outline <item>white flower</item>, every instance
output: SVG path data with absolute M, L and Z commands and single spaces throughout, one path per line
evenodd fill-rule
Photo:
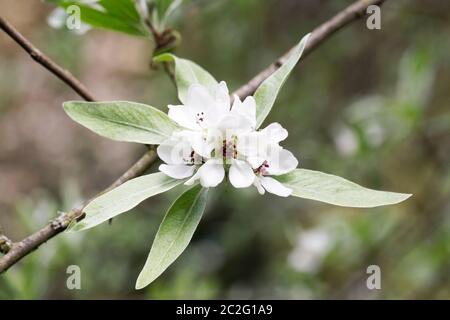
M 199 180 L 203 187 L 214 187 L 223 181 L 227 170 L 230 183 L 237 188 L 245 188 L 254 185 L 262 195 L 266 191 L 285 197 L 290 195 L 292 191 L 270 176 L 288 173 L 297 167 L 299 161 L 289 152 L 278 144 L 288 137 L 288 132 L 277 123 L 273 123 L 260 131 L 256 131 L 256 105 L 254 97 L 248 97 L 242 102 L 236 95 L 231 107 L 228 89 L 224 81 L 210 89 L 198 84 L 193 85 L 189 88 L 185 105 L 169 106 L 169 117 L 180 125 L 184 129 L 176 132 L 158 147 L 157 151 L 159 156 L 165 163 L 159 167 L 160 171 L 176 179 L 188 179 L 185 184 L 190 185 Z

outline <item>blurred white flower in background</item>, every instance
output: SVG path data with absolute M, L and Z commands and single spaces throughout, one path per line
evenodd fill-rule
M 301 272 L 310 273 L 316 272 L 321 265 L 324 258 L 331 248 L 331 237 L 328 230 L 317 228 L 319 229 L 313 229 L 301 232 L 298 236 L 296 245 L 294 249 L 290 254 L 288 258 L 289 264 L 296 270 Z
M 344 125 L 336 129 L 333 135 L 335 146 L 337 150 L 342 156 L 346 157 L 354 155 L 358 148 L 358 140 L 356 135 L 352 129 Z

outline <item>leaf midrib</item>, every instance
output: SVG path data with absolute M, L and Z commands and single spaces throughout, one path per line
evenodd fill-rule
M 158 266 L 159 267 L 166 258 L 171 249 L 175 243 L 178 239 L 181 233 L 181 230 L 183 230 L 186 223 L 191 213 L 194 206 L 198 199 L 201 195 L 203 191 L 204 190 L 200 190 L 200 191 L 197 195 L 189 208 L 189 213 L 188 213 L 183 221 L 182 225 L 177 232 L 175 238 L 171 243 L 167 250 L 166 250 L 164 255 L 163 255 L 159 261 L 156 266 Z M 155 270 L 155 268 L 152 269 Z
M 140 129 L 140 130 L 149 132 L 154 134 L 161 135 L 165 137 L 169 137 L 169 135 L 165 133 L 157 131 L 156 130 L 135 124 L 124 121 L 110 119 L 102 116 L 89 114 L 88 118 L 91 119 L 104 120 L 102 121 L 109 122 L 115 124 L 119 124 L 119 125 L 132 127 L 136 129 Z
M 149 190 L 158 188 L 162 188 L 172 183 L 178 182 L 179 181 L 175 180 L 170 180 L 161 184 L 157 186 L 153 186 L 149 188 L 147 188 L 132 194 L 130 194 L 122 199 L 122 201 L 126 201 L 133 197 L 136 197 L 141 195 L 141 194 L 149 192 Z M 105 214 L 101 215 L 97 215 L 97 217 L 101 217 L 106 215 L 108 214 Z M 87 216 L 84 220 L 84 221 L 88 221 L 88 217 Z M 106 206 L 102 206 L 103 210 L 105 207 Z M 112 205 L 114 206 L 112 207 L 118 207 L 116 206 Z M 94 216 L 90 216 L 93 218 L 94 218 Z M 180 183 L 183 181 L 181 181 L 179 182 Z M 146 199 L 142 200 L 143 201 Z
M 353 199 L 360 203 L 365 203 L 376 204 L 380 203 L 379 199 L 375 198 L 376 199 L 367 200 L 367 198 L 363 201 L 359 200 L 358 197 L 353 197 L 349 200 L 348 198 L 342 199 L 342 193 L 360 192 L 364 192 L 389 194 L 392 198 L 389 199 L 392 201 L 396 201 L 395 192 L 376 190 L 365 187 L 344 179 L 340 177 L 335 177 L 349 184 L 348 189 L 342 189 L 334 193 L 340 195 L 337 199 L 332 196 L 330 192 L 327 192 L 325 198 L 323 193 L 320 192 L 319 188 L 315 188 L 315 191 L 308 189 L 308 186 L 313 186 L 314 182 L 300 187 L 295 183 L 302 179 L 296 179 L 290 182 L 283 182 L 286 186 L 290 187 L 294 190 L 298 190 L 301 192 L 293 192 L 293 196 L 294 195 L 301 197 L 313 197 L 324 203 L 324 197 L 328 203 L 340 205 Z

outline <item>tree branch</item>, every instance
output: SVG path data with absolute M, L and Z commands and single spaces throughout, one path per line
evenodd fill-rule
M 62 214 L 46 226 L 40 230 L 17 243 L 13 243 L 10 239 L 0 233 L 0 253 L 6 254 L 0 260 L 0 273 L 5 271 L 24 257 L 36 249 L 42 244 L 61 232 L 65 230 L 72 221 L 83 219 L 82 208 L 90 201 L 86 201 L 83 205 L 68 212 Z M 76 92 L 87 101 L 96 101 L 93 97 L 79 80 L 74 77 L 69 71 L 65 70 L 38 49 L 9 23 L 4 19 L 0 17 L 0 28 L 3 30 L 31 56 L 34 60 L 71 87 Z M 156 161 L 157 157 L 154 147 L 150 146 L 150 150 L 146 153 L 129 169 L 111 185 L 101 193 L 106 192 L 143 173 Z
M 365 15 L 367 7 L 371 5 L 380 5 L 387 0 L 361 0 L 354 3 L 336 15 L 326 22 L 314 29 L 303 52 L 301 61 L 302 63 L 303 58 L 309 54 L 327 39 L 336 32 L 353 21 L 357 20 Z M 249 81 L 248 83 L 236 90 L 234 94 L 238 95 L 242 99 L 254 93 L 261 83 L 280 67 L 288 58 L 292 49 L 292 47 L 289 51 L 274 62 L 268 67 L 262 71 Z
M 68 85 L 84 99 L 88 101 L 94 101 L 93 97 L 88 91 L 82 83 L 72 75 L 69 71 L 64 69 L 54 62 L 47 56 L 39 50 L 28 40 L 21 34 L 7 21 L 4 18 L 0 17 L 0 28 L 5 31 L 8 35 L 24 49 L 31 57 L 34 60 L 56 76 Z
M 66 229 L 69 224 L 75 220 L 80 220 L 84 217 L 82 211 L 84 205 L 60 216 L 42 229 L 19 242 L 13 244 L 11 249 L 5 256 L 0 259 L 0 273 L 4 272 L 10 267 L 44 243 Z M 374 4 L 378 5 L 382 4 L 385 0 L 359 0 L 345 9 L 329 20 L 318 27 L 313 32 L 306 48 L 304 54 L 310 53 L 339 29 L 363 16 L 367 7 Z M 137 176 L 146 171 L 157 158 L 156 152 L 152 149 L 146 154 L 109 187 L 103 192 L 105 192 Z M 265 70 L 264 70 L 235 92 L 240 98 L 244 98 L 249 95 L 253 94 L 259 84 L 276 71 L 289 55 L 289 51 Z M 0 24 L 5 31 L 28 52 L 40 52 L 19 34 L 17 38 L 17 32 L 12 34 L 3 28 L 4 22 Z M 41 64 L 51 72 L 56 74 L 53 70 L 63 70 L 54 63 Z M 59 77 L 65 82 L 69 84 L 74 90 L 78 92 L 71 84 L 66 81 L 64 77 Z M 29 46 L 23 46 L 22 43 L 27 43 Z M 9 25 L 9 30 L 13 29 Z
M 41 245 L 66 229 L 71 222 L 78 221 L 84 218 L 83 209 L 93 198 L 84 203 L 80 206 L 60 215 L 46 226 L 37 232 L 19 242 L 12 244 L 9 251 L 0 261 L 0 273 L 5 271 L 21 259 L 36 249 Z M 133 178 L 137 177 L 146 171 L 157 158 L 156 152 L 154 147 L 153 147 L 128 170 L 105 190 L 101 194 L 106 192 L 116 187 Z

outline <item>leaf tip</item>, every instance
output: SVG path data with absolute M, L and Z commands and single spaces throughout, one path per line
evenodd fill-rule
M 174 60 L 174 56 L 172 54 L 168 53 L 163 53 L 158 55 L 154 57 L 153 56 L 153 61 L 156 62 L 170 62 Z
M 145 285 L 140 282 L 139 281 L 139 277 L 135 285 L 135 290 L 140 290 L 146 287 L 146 285 Z
M 62 106 L 65 111 L 67 111 L 68 107 L 69 109 L 72 101 L 66 101 L 64 102 L 63 102 Z
M 398 193 L 398 197 L 399 201 L 395 203 L 400 203 L 407 200 L 408 199 L 413 196 L 413 194 L 403 193 Z
M 80 103 L 80 101 L 64 101 L 62 105 L 63 109 L 68 116 L 72 118 L 73 113 L 74 115 L 75 110 L 74 110 L 77 103 Z M 83 103 L 82 101 L 81 103 Z
M 146 278 L 144 274 L 144 269 L 139 275 L 136 281 L 135 288 L 135 290 L 140 290 L 146 287 L 153 282 L 156 278 L 154 277 L 147 279 Z
M 366 207 L 368 208 L 378 207 L 382 206 L 393 205 L 401 203 L 405 201 L 410 198 L 413 194 L 400 193 L 392 192 L 388 192 L 386 193 L 391 195 L 391 198 L 383 203 L 380 203 L 376 205 L 372 205 Z M 379 191 L 382 192 L 384 191 Z

